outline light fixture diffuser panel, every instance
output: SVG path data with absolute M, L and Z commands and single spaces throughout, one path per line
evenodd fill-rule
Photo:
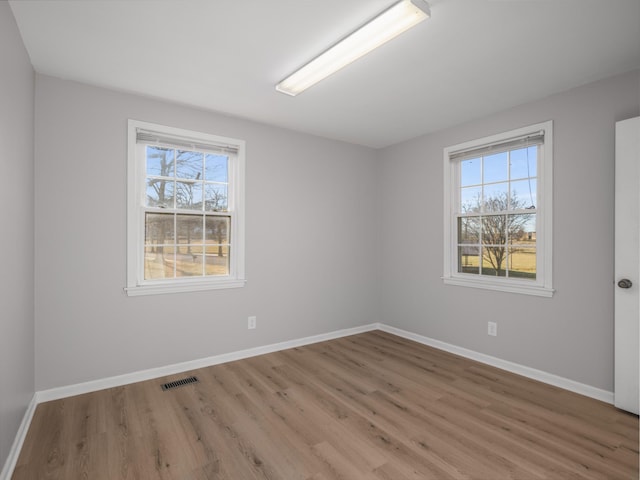
M 430 17 L 430 11 L 428 3 L 423 0 L 401 0 L 384 11 L 362 27 L 355 31 L 276 85 L 277 91 L 293 96 L 298 94 L 392 39 L 424 20 Z

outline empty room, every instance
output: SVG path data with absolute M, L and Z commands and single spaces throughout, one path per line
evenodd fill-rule
M 0 246 L 4 252 L 0 282 L 0 480 L 80 479 L 463 480 L 623 480 L 639 478 L 638 417 L 640 269 L 640 0 L 631 0 L 95 0 L 0 0 L 0 199 L 5 210 Z

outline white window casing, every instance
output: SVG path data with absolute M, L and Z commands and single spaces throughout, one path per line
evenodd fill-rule
M 552 259 L 553 143 L 552 120 L 444 148 L 444 261 L 442 278 L 445 284 L 548 297 L 553 296 L 552 271 Z M 469 253 L 460 242 L 458 228 L 459 219 L 472 217 L 479 219 L 481 224 L 487 217 L 496 217 L 503 213 L 508 222 L 509 213 L 518 215 L 535 214 L 536 227 L 535 236 L 535 278 L 524 278 L 516 276 L 510 277 L 508 271 L 501 276 L 481 274 L 484 262 L 482 253 L 478 255 L 479 273 L 468 273 L 459 264 L 463 255 L 459 252 L 464 250 Z M 537 146 L 537 165 L 535 197 L 535 204 L 520 210 L 507 210 L 499 212 L 477 213 L 465 213 L 461 198 L 464 187 L 461 182 L 461 163 L 465 160 L 474 158 L 483 159 L 494 154 L 513 151 L 535 145 Z M 469 245 L 484 253 L 484 225 L 479 231 L 477 244 Z M 483 170 L 482 179 L 476 189 L 482 193 L 484 202 L 484 191 L 492 187 L 490 182 L 485 183 Z M 511 163 L 508 164 L 509 174 L 507 183 L 508 187 L 507 198 L 511 196 Z M 504 249 L 509 249 L 510 245 L 506 242 Z M 481 206 L 479 211 L 484 211 L 485 206 Z M 505 262 L 511 262 L 509 256 Z
M 243 287 L 246 281 L 244 259 L 245 243 L 244 208 L 245 141 L 134 120 L 128 120 L 127 211 L 127 284 L 124 290 L 130 296 L 198 291 L 216 289 Z M 214 185 L 215 181 L 205 181 L 205 172 L 190 183 L 202 185 L 201 201 L 190 209 L 177 205 L 177 199 L 170 205 L 150 206 L 147 197 L 147 147 L 162 149 L 173 149 L 197 155 L 221 155 L 228 157 L 226 179 L 221 185 L 226 189 L 225 208 L 207 210 L 204 191 L 208 185 Z M 172 217 L 172 245 L 166 247 L 170 252 L 173 248 L 173 275 L 160 275 L 156 278 L 145 277 L 145 216 L 154 214 Z M 182 276 L 178 275 L 178 251 L 185 246 L 178 238 L 177 217 L 202 220 L 202 238 L 193 248 L 200 252 L 203 272 Z M 207 249 L 212 247 L 224 249 L 227 257 L 223 274 L 209 274 L 207 268 Z M 220 218 L 227 226 L 225 232 L 226 240 L 223 245 L 208 245 L 205 232 L 208 219 L 215 223 Z M 167 177 L 169 183 L 185 185 L 190 182 L 179 178 L 174 165 L 173 178 Z M 195 263 L 197 255 L 192 255 Z M 197 263 L 195 269 L 201 268 Z M 186 245 L 191 248 L 191 242 Z

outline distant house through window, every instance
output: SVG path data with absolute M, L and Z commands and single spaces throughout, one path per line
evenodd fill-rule
M 448 284 L 467 286 L 546 296 L 552 295 L 551 277 L 552 125 L 548 122 L 446 148 L 444 153 L 445 169 L 445 260 L 443 280 Z

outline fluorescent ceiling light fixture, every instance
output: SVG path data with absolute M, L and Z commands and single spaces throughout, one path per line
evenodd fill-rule
M 343 39 L 298 70 L 276 85 L 276 90 L 292 96 L 296 95 L 390 40 L 424 20 L 430 17 L 430 11 L 428 3 L 424 0 L 401 0 L 393 5 L 366 24 Z

